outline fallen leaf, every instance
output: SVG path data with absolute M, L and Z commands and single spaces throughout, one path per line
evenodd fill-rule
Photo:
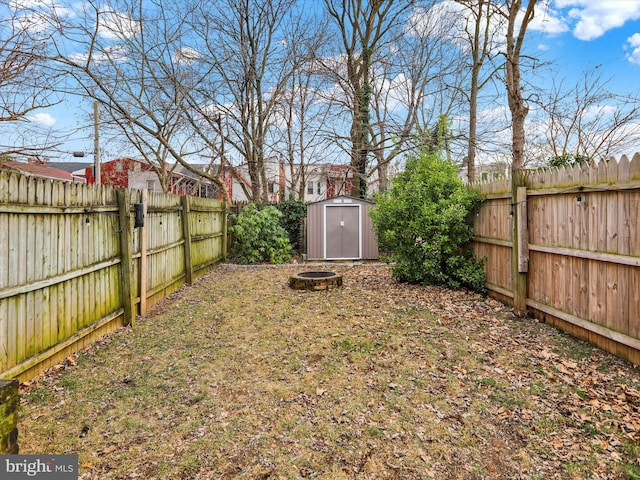
M 115 445 L 111 445 L 111 446 L 104 448 L 101 452 L 102 455 L 107 455 L 117 450 L 117 448 Z

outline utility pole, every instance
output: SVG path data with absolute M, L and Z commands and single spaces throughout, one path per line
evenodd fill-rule
M 100 157 L 99 134 L 99 119 L 98 102 L 94 101 L 93 105 L 94 115 L 94 171 L 95 185 L 101 185 Z

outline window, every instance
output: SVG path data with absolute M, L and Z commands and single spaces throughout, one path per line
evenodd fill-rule
M 274 182 L 269 182 L 268 185 L 268 192 L 271 194 L 276 193 L 277 188 L 277 184 Z
M 147 180 L 146 183 L 146 188 L 150 191 L 155 191 L 155 181 L 153 180 Z
M 317 194 L 320 195 L 321 193 L 321 182 L 317 182 Z
M 307 185 L 307 194 L 311 194 L 311 196 L 314 192 L 314 186 L 313 182 L 309 182 Z

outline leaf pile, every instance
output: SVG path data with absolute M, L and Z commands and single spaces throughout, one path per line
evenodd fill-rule
M 80 453 L 80 479 L 244 478 L 407 479 L 551 479 L 580 478 L 605 479 L 640 478 L 640 379 L 634 366 L 534 320 L 514 318 L 507 307 L 490 298 L 468 292 L 400 284 L 391 279 L 386 266 L 330 266 L 344 276 L 344 288 L 323 293 L 289 290 L 287 277 L 308 267 L 221 267 L 159 305 L 132 330 L 126 330 L 75 357 L 63 367 L 23 387 L 23 406 L 19 440 L 22 453 Z

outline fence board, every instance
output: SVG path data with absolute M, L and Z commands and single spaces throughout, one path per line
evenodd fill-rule
M 640 153 L 630 160 L 626 157 L 604 161 L 594 165 L 532 171 L 526 175 L 527 199 L 529 262 L 527 303 L 532 313 L 541 316 L 571 333 L 636 362 L 640 362 L 640 352 L 637 348 L 640 337 L 640 238 Z M 496 185 L 481 183 L 470 186 L 487 198 L 474 222 L 476 237 L 472 246 L 477 255 L 486 257 L 487 286 L 497 298 L 509 297 L 512 289 L 507 253 L 511 254 L 510 238 L 502 232 L 502 219 L 496 213 L 497 203 L 496 192 L 505 193 L 503 179 Z
M 132 212 L 126 211 L 128 228 L 122 229 L 119 223 L 117 195 L 118 190 L 108 187 L 74 184 L 23 176 L 14 172 L 0 172 L 0 242 L 7 247 L 0 253 L 0 377 L 30 378 L 52 363 L 123 325 L 125 292 L 122 271 L 122 252 L 125 244 L 130 245 L 131 253 L 127 260 L 136 274 L 131 290 L 137 300 L 141 290 L 138 283 L 141 260 L 141 235 L 133 234 Z M 192 239 L 194 246 L 193 267 L 201 273 L 224 257 L 219 239 L 225 226 L 226 216 L 221 215 L 223 202 L 204 199 L 193 199 L 196 217 L 184 219 L 177 207 L 181 204 L 179 196 L 154 193 L 149 204 L 158 209 L 155 213 L 149 212 L 145 228 L 148 239 L 147 280 L 149 306 L 178 288 L 184 281 L 184 252 L 183 221 L 191 221 L 199 237 Z M 125 195 L 133 203 L 141 201 L 143 192 L 132 190 Z M 121 242 L 121 232 L 129 231 L 131 241 Z

